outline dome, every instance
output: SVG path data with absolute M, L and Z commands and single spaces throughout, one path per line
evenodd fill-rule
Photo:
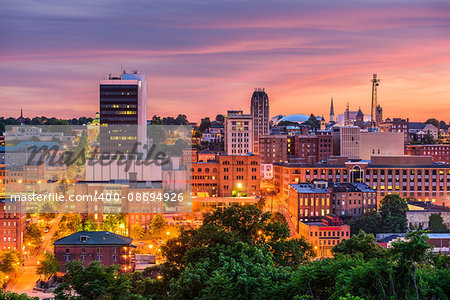
M 309 115 L 301 114 L 291 114 L 293 115 L 286 116 L 280 119 L 279 119 L 277 123 L 284 121 L 289 121 L 293 122 L 302 123 L 308 120 L 310 117 Z M 319 120 L 323 119 L 321 117 L 317 116 L 315 117 Z

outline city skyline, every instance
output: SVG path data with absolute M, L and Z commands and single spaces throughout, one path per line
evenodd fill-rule
M 2 10 L 0 27 L 3 33 L 0 95 L 3 115 L 17 117 L 22 106 L 26 117 L 43 116 L 69 118 L 82 116 L 93 117 L 98 110 L 98 83 L 111 73 L 118 76 L 122 68 L 129 71 L 136 69 L 148 77 L 148 117 L 186 114 L 191 121 L 199 121 L 201 117 L 225 114 L 228 109 L 240 109 L 250 112 L 250 98 L 255 87 L 264 87 L 270 97 L 271 115 L 299 113 L 322 115 L 327 119 L 332 96 L 336 115 L 343 113 L 348 101 L 352 110 L 360 109 L 368 115 L 370 111 L 372 73 L 377 73 L 381 80 L 378 92 L 378 102 L 383 108 L 383 117 L 400 117 L 420 121 L 433 117 L 448 122 L 450 91 L 447 80 L 450 74 L 450 41 L 446 38 L 450 32 L 450 4 L 443 1 L 398 1 L 394 3 L 374 1 L 337 3 L 318 2 L 310 4 L 287 1 L 281 5 L 274 1 L 266 1 L 259 5 L 251 1 L 230 4 L 181 1 L 175 4 L 135 2 L 132 7 L 120 2 L 81 3 L 76 7 L 58 2 L 43 7 L 28 1 L 18 1 Z

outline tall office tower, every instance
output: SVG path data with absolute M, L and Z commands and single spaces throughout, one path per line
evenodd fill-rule
M 377 78 L 377 74 L 374 73 L 371 81 L 372 83 L 372 92 L 371 111 L 371 120 L 373 127 L 377 127 L 376 113 L 377 107 L 377 88 L 379 85 L 380 79 Z
M 330 118 L 329 121 L 330 123 L 335 122 L 335 116 L 333 102 L 333 98 L 331 98 L 330 114 Z
M 269 135 L 269 99 L 264 89 L 257 88 L 253 93 L 251 99 L 251 114 L 253 122 L 253 153 L 258 154 L 259 152 L 259 136 L 265 135 Z
M 119 77 L 113 77 L 110 75 L 108 80 L 104 80 L 100 82 L 100 122 L 101 126 L 100 139 L 100 148 L 101 152 L 118 153 L 116 152 L 126 153 L 130 152 L 134 147 L 136 142 L 139 142 L 137 150 L 142 151 L 142 145 L 146 144 L 147 136 L 146 128 L 147 122 L 147 88 L 145 74 L 138 74 L 135 70 L 132 74 L 124 73 Z
M 245 114 L 240 110 L 238 111 L 228 111 L 227 115 L 225 119 L 225 149 L 228 155 L 245 155 L 252 151 L 253 143 L 253 125 L 252 127 L 253 120 L 251 114 Z

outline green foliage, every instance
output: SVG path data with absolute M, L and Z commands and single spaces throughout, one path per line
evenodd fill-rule
M 380 202 L 380 212 L 382 219 L 382 227 L 384 232 L 395 233 L 403 233 L 407 231 L 407 224 L 406 211 L 408 211 L 408 206 L 405 200 L 401 198 L 399 194 L 387 194 Z
M 440 129 L 440 122 L 435 118 L 431 118 L 429 119 L 424 123 L 429 124 L 435 125 L 434 126 L 438 129 Z
M 352 235 L 353 234 L 357 234 L 359 231 L 363 230 L 363 231 L 368 233 L 375 234 L 380 232 L 382 228 L 382 218 L 380 214 L 375 211 L 371 211 L 366 213 L 366 214 L 359 218 L 355 218 L 350 221 L 350 226 Z
M 144 235 L 144 231 L 142 227 L 142 226 L 137 223 L 133 224 L 130 230 L 130 237 L 135 240 L 137 240 L 142 239 Z
M 50 252 L 46 251 L 45 253 L 44 251 L 43 259 L 42 259 L 37 267 L 36 272 L 39 275 L 44 275 L 46 279 L 47 278 L 55 274 L 60 270 L 60 266 L 54 254 Z
M 166 220 L 164 218 L 162 214 L 156 214 L 152 219 L 150 223 L 149 230 L 150 228 L 150 234 L 151 234 L 153 238 L 161 238 L 164 234 L 164 232 L 167 226 L 166 224 Z
M 449 230 L 445 224 L 444 223 L 441 213 L 432 213 L 429 217 L 429 228 L 428 228 L 431 232 L 438 233 L 442 233 L 449 232 Z
M 80 261 L 74 261 L 66 263 L 66 273 L 63 277 L 63 283 L 56 288 L 55 293 L 55 299 L 134 299 L 129 297 L 131 284 L 129 278 L 126 276 L 120 276 L 118 271 L 117 266 L 110 266 L 106 267 L 95 261 L 84 267 Z M 75 291 L 78 296 L 69 296 L 72 290 Z
M 425 233 L 418 231 L 407 234 L 405 240 L 392 243 L 392 248 L 383 249 L 376 245 L 372 235 L 361 232 L 333 248 L 334 258 L 311 260 L 313 252 L 309 243 L 302 239 L 291 239 L 289 229 L 284 219 L 265 213 L 253 206 L 233 206 L 205 215 L 205 223 L 198 229 L 182 230 L 179 236 L 170 240 L 161 247 L 166 263 L 148 268 L 141 273 L 119 274 L 116 268 L 101 266 L 96 262 L 84 268 L 78 261 L 68 263 L 67 272 L 63 283 L 56 291 L 56 299 L 69 299 L 68 293 L 73 290 L 77 295 L 74 299 L 276 299 L 448 299 L 450 274 L 448 266 L 450 259 L 443 254 L 431 254 Z M 403 206 L 394 201 L 384 208 L 384 215 L 395 215 Z
M 125 228 L 126 223 L 125 220 L 125 215 L 122 213 L 109 213 L 111 214 L 107 214 L 104 220 L 103 224 L 103 228 L 105 231 L 109 231 L 115 233 L 119 233 L 123 234 L 123 232 L 122 232 Z
M 6 274 L 11 274 L 16 273 L 19 269 L 22 262 L 20 252 L 14 249 L 12 250 L 8 250 L 2 253 L 1 252 L 0 258 L 1 262 L 0 267 L 0 271 Z
M 308 120 L 303 123 L 303 124 L 308 126 L 314 131 L 316 131 L 320 129 L 321 121 L 317 119 L 314 115 L 315 114 L 311 114 Z
M 37 297 L 30 297 L 25 294 L 26 293 L 20 294 L 16 293 L 7 291 L 4 291 L 0 289 L 0 299 L 3 300 L 39 300 L 39 298 Z
M 209 117 L 207 117 L 202 119 L 201 120 L 201 124 L 200 122 L 199 130 L 200 132 L 204 132 L 209 128 L 211 127 L 211 122 Z
M 27 224 L 24 236 L 24 240 L 26 244 L 30 243 L 32 247 L 37 247 L 41 244 L 42 238 L 42 234 L 41 229 L 37 223 L 30 223 L 28 224 Z
M 345 254 L 353 256 L 356 255 L 361 254 L 365 260 L 383 257 L 385 251 L 382 247 L 375 243 L 376 239 L 372 234 L 368 234 L 361 230 L 357 235 L 353 235 L 350 239 L 345 239 L 335 246 L 333 247 L 332 251 L 334 255 Z
M 169 297 L 175 299 L 193 299 L 197 297 L 201 299 L 258 299 L 271 298 L 269 293 L 274 291 L 273 286 L 280 282 L 287 280 L 289 276 L 287 270 L 275 267 L 271 258 L 271 254 L 257 247 L 240 242 L 230 246 L 216 245 L 213 250 L 214 258 L 210 257 L 199 257 L 198 261 L 194 264 L 190 264 L 188 268 L 182 273 L 179 279 L 171 283 L 170 288 Z
M 379 212 L 373 211 L 367 213 L 361 217 L 350 221 L 350 225 L 352 234 L 355 234 L 362 230 L 368 233 L 376 234 L 381 232 L 396 233 L 404 233 L 408 230 L 407 225 L 406 211 L 408 211 L 408 206 L 406 201 L 401 198 L 399 194 L 387 194 L 380 202 L 380 208 Z

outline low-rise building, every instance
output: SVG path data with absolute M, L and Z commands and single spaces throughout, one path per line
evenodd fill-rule
M 426 156 L 431 156 L 434 163 L 435 162 L 439 162 L 447 164 L 450 164 L 450 144 L 425 144 L 421 145 L 405 145 L 405 155 Z
M 377 200 L 376 191 L 362 183 L 335 183 L 324 180 L 315 180 L 312 182 L 293 184 L 289 184 L 288 209 L 292 217 L 301 221 L 317 221 L 329 214 L 337 215 L 342 218 L 347 218 L 360 217 L 365 213 L 377 209 Z
M 130 272 L 134 271 L 134 256 L 131 249 L 136 247 L 132 245 L 132 239 L 128 237 L 123 236 L 107 231 L 80 231 L 57 240 L 53 244 L 55 257 L 64 271 L 66 263 L 75 260 L 80 260 L 85 266 L 93 261 L 97 261 L 106 266 L 119 265 L 121 272 Z
M 350 226 L 346 225 L 336 216 L 329 215 L 323 218 L 322 221 L 317 222 L 298 222 L 299 234 L 307 239 L 312 245 L 318 257 L 322 258 L 325 257 L 331 257 L 332 255 L 331 249 L 345 239 L 350 239 Z

